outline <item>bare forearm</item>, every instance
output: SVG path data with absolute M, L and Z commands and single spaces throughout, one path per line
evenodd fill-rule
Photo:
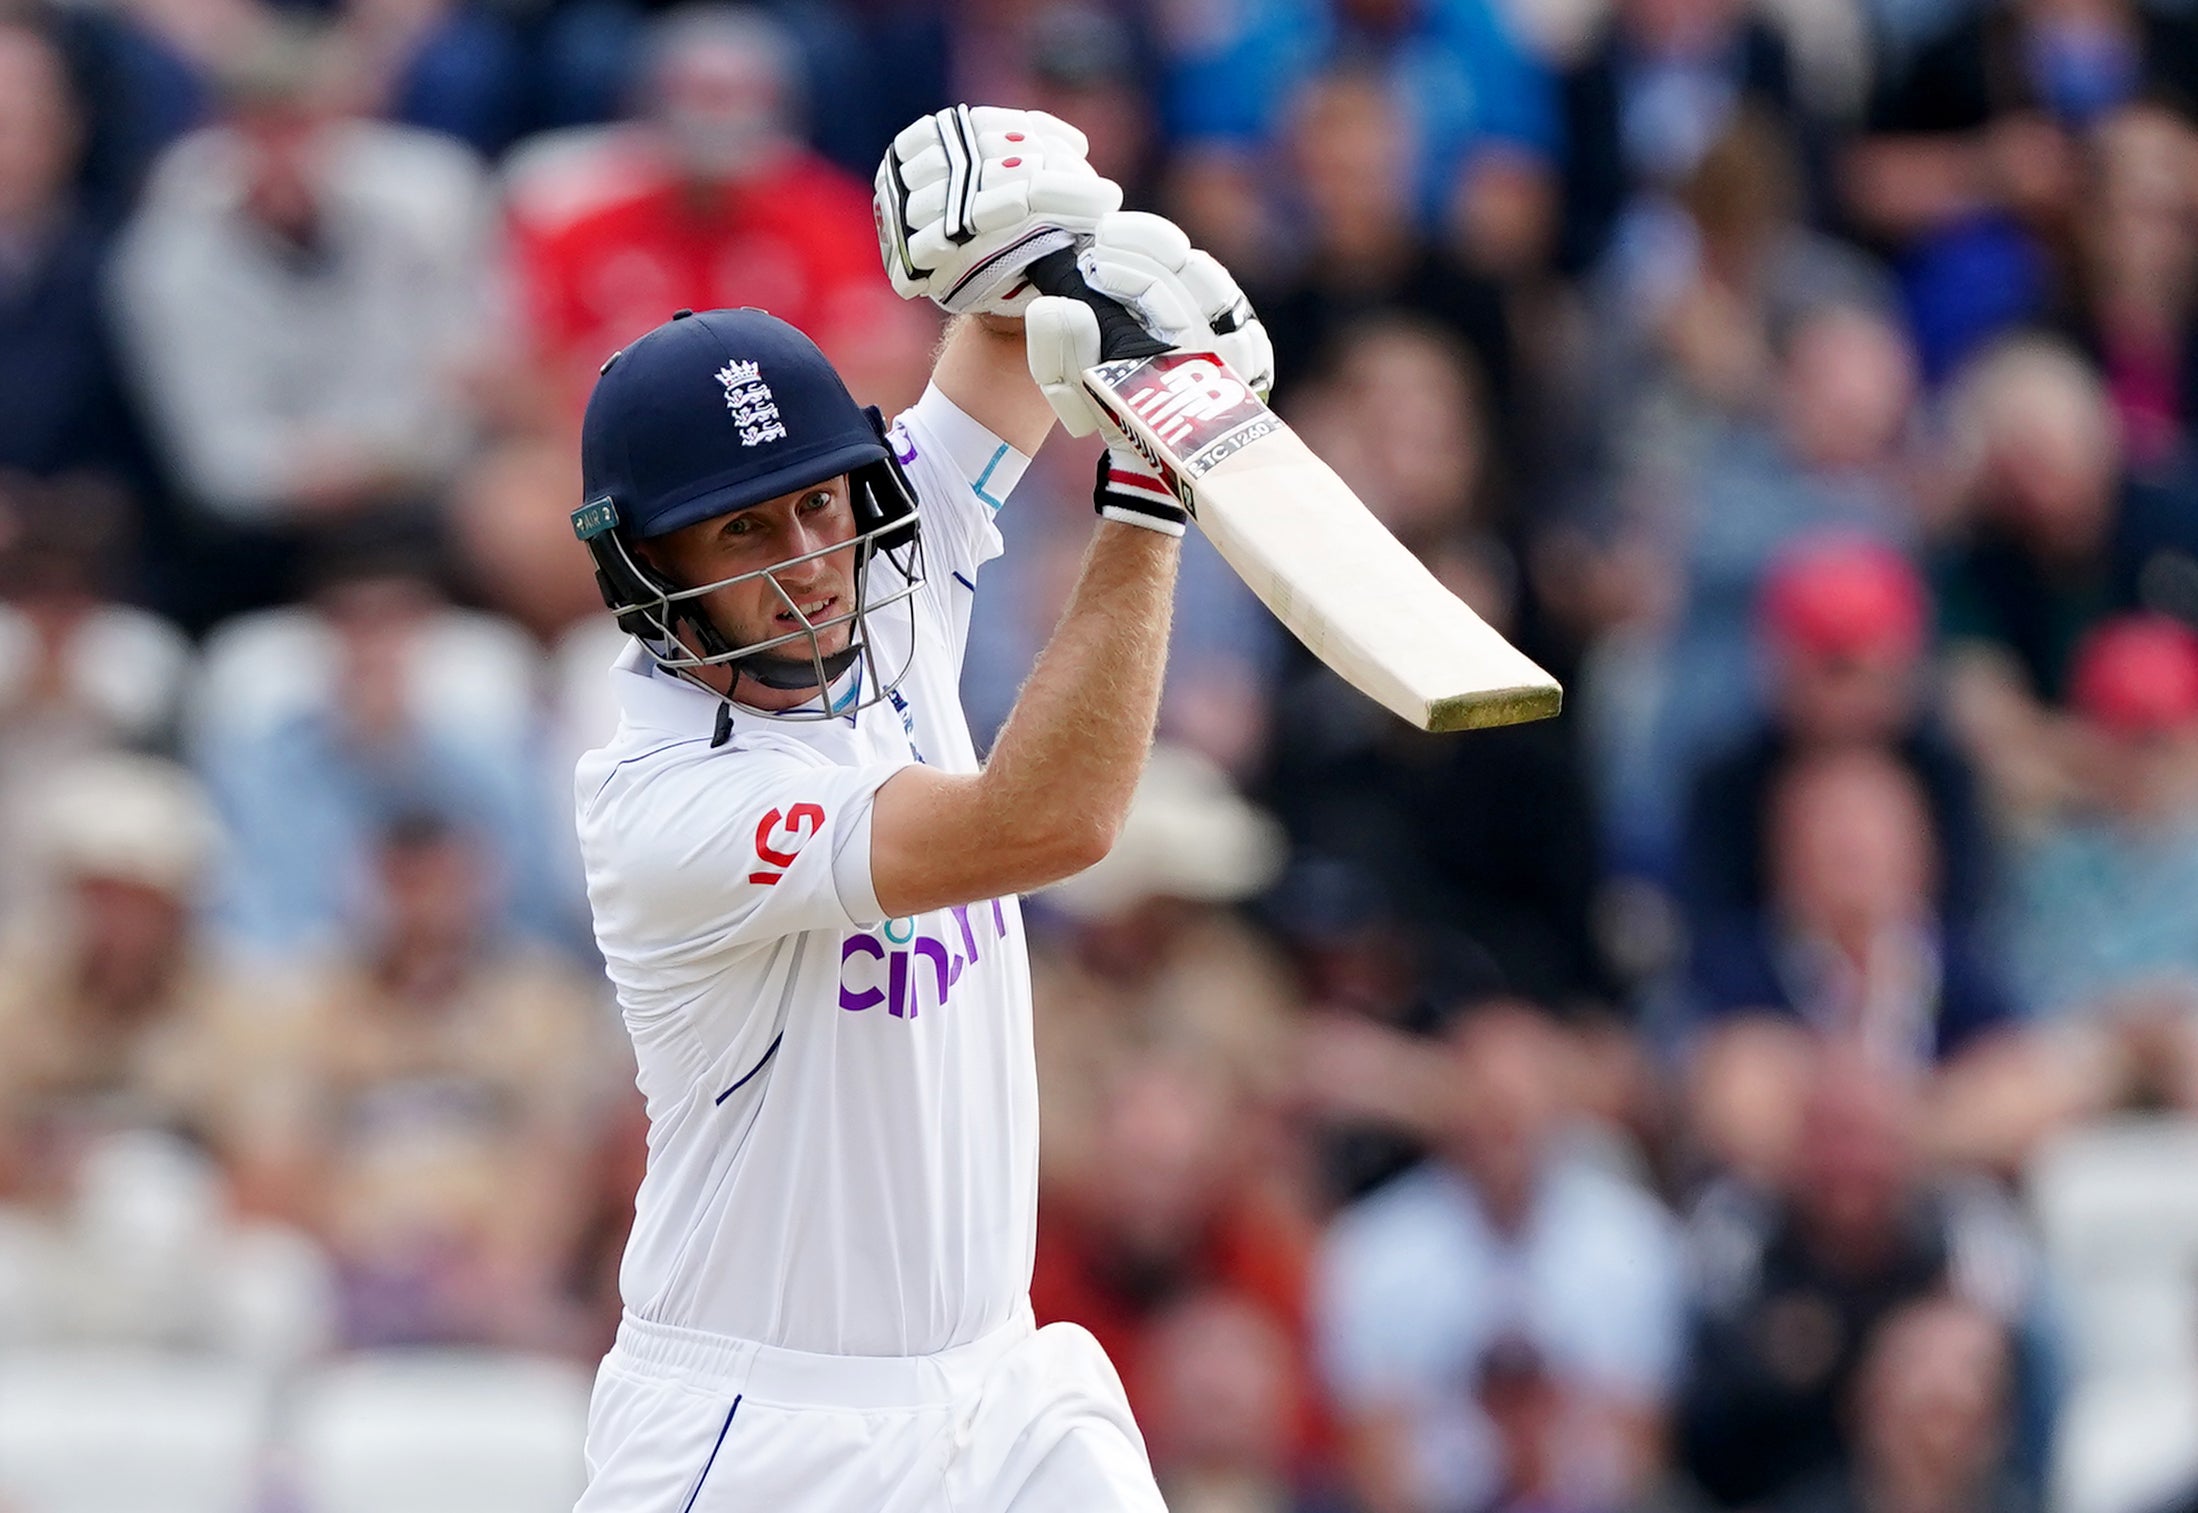
M 1091 832 L 1085 839 L 1103 855 L 1121 824 L 1153 737 L 1164 673 L 1179 541 L 1155 531 L 1109 522 L 1098 526 L 1067 608 L 1023 689 L 986 765 L 985 783 L 1005 817 L 1049 810 L 1070 812 Z
M 895 916 L 1031 890 L 1060 880 L 1094 863 L 1112 847 L 1144 763 L 1157 716 L 1179 544 L 1175 539 L 1139 526 L 1100 524 L 1067 608 L 1023 690 L 982 774 L 957 776 L 913 763 L 881 786 L 874 809 L 871 846 L 873 876 L 880 904 Z
M 1012 317 L 980 315 L 957 317 L 947 331 L 934 366 L 932 381 L 956 406 L 1024 455 L 1035 455 L 1050 432 L 1056 418 L 1028 372 L 1023 321 Z

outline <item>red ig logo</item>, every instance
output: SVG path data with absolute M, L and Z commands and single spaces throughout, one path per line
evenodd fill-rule
M 820 831 L 826 812 L 816 804 L 804 801 L 783 812 L 774 806 L 760 818 L 755 834 L 755 852 L 764 870 L 752 871 L 746 880 L 753 884 L 774 885 L 793 863 L 801 847 Z

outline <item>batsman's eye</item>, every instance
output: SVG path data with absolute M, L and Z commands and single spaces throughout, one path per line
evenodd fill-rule
M 801 508 L 804 512 L 813 513 L 830 507 L 834 502 L 834 497 L 830 489 L 819 489 L 805 496 L 801 502 Z

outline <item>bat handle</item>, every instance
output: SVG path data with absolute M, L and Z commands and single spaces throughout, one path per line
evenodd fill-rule
M 1039 258 L 1025 267 L 1025 277 L 1044 294 L 1071 298 L 1087 304 L 1098 318 L 1102 359 L 1107 361 L 1154 356 L 1170 350 L 1167 344 L 1152 336 L 1125 305 L 1092 289 L 1081 276 L 1074 247 L 1064 247 Z

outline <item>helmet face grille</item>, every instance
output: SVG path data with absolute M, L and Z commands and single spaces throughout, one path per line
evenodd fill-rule
M 887 514 L 874 506 L 858 513 L 865 526 L 849 539 L 701 586 L 675 587 L 638 560 L 620 533 L 608 532 L 589 540 L 609 607 L 621 628 L 637 637 L 658 666 L 737 704 L 695 675 L 702 667 L 731 666 L 769 687 L 818 690 L 815 706 L 755 711 L 790 720 L 822 720 L 848 715 L 887 698 L 906 677 L 915 657 L 918 627 L 915 597 L 926 578 L 918 507 L 910 500 L 902 511 Z M 792 632 L 748 645 L 730 644 L 699 602 L 722 589 L 757 581 L 766 583 L 798 625 Z M 856 603 L 853 608 L 812 623 L 777 577 L 780 572 L 853 548 Z M 902 633 L 888 638 L 902 649 L 890 666 L 882 665 L 877 628 L 888 625 Z M 832 655 L 822 651 L 821 636 L 842 625 L 849 627 L 849 646 Z M 853 684 L 836 697 L 832 688 L 854 669 Z

